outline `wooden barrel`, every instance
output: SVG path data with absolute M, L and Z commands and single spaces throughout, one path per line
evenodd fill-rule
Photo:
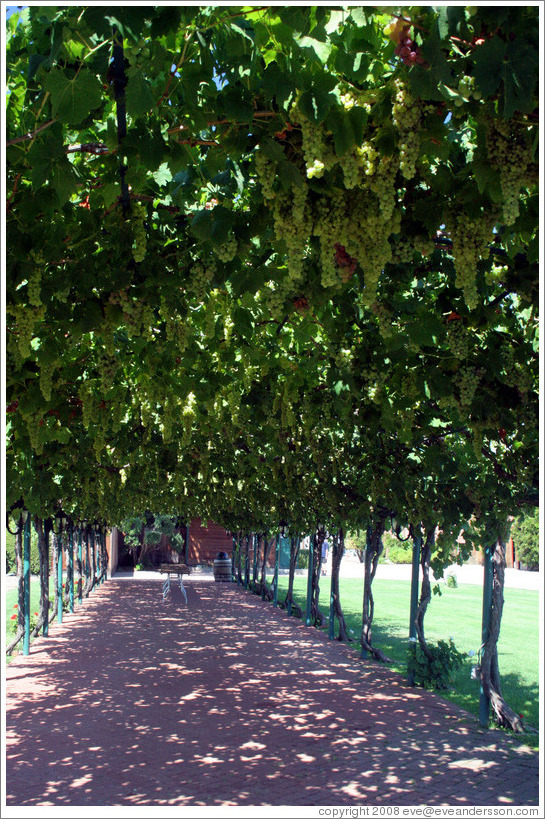
M 216 582 L 231 582 L 231 558 L 215 558 L 213 562 L 213 568 L 214 578 Z

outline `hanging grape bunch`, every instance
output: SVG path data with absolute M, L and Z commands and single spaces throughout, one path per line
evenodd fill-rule
M 406 65 L 410 67 L 416 64 L 425 64 L 425 61 L 420 52 L 418 47 L 412 38 L 409 33 L 411 27 L 409 23 L 397 30 L 397 44 L 394 52 L 402 61 Z
M 135 262 L 139 263 L 144 260 L 146 253 L 146 244 L 147 242 L 145 224 L 146 210 L 142 203 L 136 202 L 133 206 L 132 222 L 133 226 L 133 244 L 132 253 Z
M 343 245 L 336 243 L 335 246 L 335 260 L 339 268 L 341 279 L 346 283 L 353 275 L 357 265 L 357 261 L 349 255 Z
M 449 346 L 453 355 L 457 358 L 461 360 L 466 358 L 468 354 L 469 343 L 467 331 L 458 315 L 452 313 L 447 320 L 448 322 L 447 337 Z

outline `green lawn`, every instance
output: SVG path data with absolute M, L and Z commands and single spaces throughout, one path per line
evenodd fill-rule
M 503 693 L 507 701 L 516 712 L 523 714 L 525 721 L 537 729 L 539 724 L 539 593 L 535 591 L 508 589 L 504 593 L 505 600 L 498 651 Z M 481 586 L 463 585 L 453 588 L 441 585 L 442 595 L 433 597 L 426 615 L 425 626 L 426 638 L 431 641 L 452 636 L 457 649 L 466 655 L 472 649 L 476 654 L 481 643 L 482 590 Z M 402 673 L 406 673 L 406 661 L 410 600 L 410 581 L 374 580 L 373 585 L 375 608 L 373 630 L 373 644 L 380 648 L 394 661 L 391 668 Z M 467 661 L 452 679 L 452 687 L 441 695 L 478 715 L 479 684 L 470 679 L 470 665 L 477 660 L 467 657 Z M 348 627 L 353 630 L 356 641 L 353 649 L 359 652 L 363 587 L 360 579 L 341 579 L 341 601 Z M 294 583 L 294 598 L 305 612 L 307 577 L 297 576 Z M 330 578 L 323 577 L 320 588 L 322 609 L 327 618 L 329 611 Z M 278 589 L 287 590 L 288 576 L 280 576 Z
M 17 589 L 11 589 L 6 594 L 6 621 L 5 625 L 6 637 L 6 645 L 10 643 L 14 635 L 12 628 L 12 615 L 17 613 L 18 595 Z M 30 586 L 30 608 L 31 614 L 39 611 L 40 591 L 39 579 L 32 578 Z M 50 602 L 54 601 L 55 578 L 50 577 L 49 590 Z M 22 650 L 22 639 L 11 656 L 7 655 L 7 662 L 9 663 L 10 659 Z M 75 602 L 75 606 L 79 605 L 76 597 Z M 63 582 L 67 578 L 63 577 Z

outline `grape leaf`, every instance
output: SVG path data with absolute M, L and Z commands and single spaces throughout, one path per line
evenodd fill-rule
M 154 104 L 154 95 L 153 95 L 150 82 L 145 78 L 139 69 L 129 78 L 125 91 L 127 111 L 129 115 L 135 118 L 142 116 L 153 108 Z
M 83 68 L 71 78 L 67 72 L 61 69 L 53 69 L 47 76 L 45 83 L 45 88 L 51 95 L 53 116 L 61 122 L 72 125 L 77 125 L 88 116 L 91 111 L 99 106 L 101 101 L 101 86 L 96 76 Z

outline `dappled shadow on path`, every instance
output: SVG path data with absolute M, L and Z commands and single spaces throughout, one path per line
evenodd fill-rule
M 482 731 L 471 716 L 429 692 L 411 689 L 390 670 L 356 660 L 350 650 L 234 585 L 193 581 L 187 584 L 188 606 L 183 603 L 178 588 L 164 604 L 157 582 L 123 583 L 114 579 L 101 587 L 80 613 L 51 628 L 51 637 L 35 641 L 30 657 L 17 657 L 7 670 L 7 805 L 96 805 L 378 805 L 537 805 L 537 755 L 499 731 Z

